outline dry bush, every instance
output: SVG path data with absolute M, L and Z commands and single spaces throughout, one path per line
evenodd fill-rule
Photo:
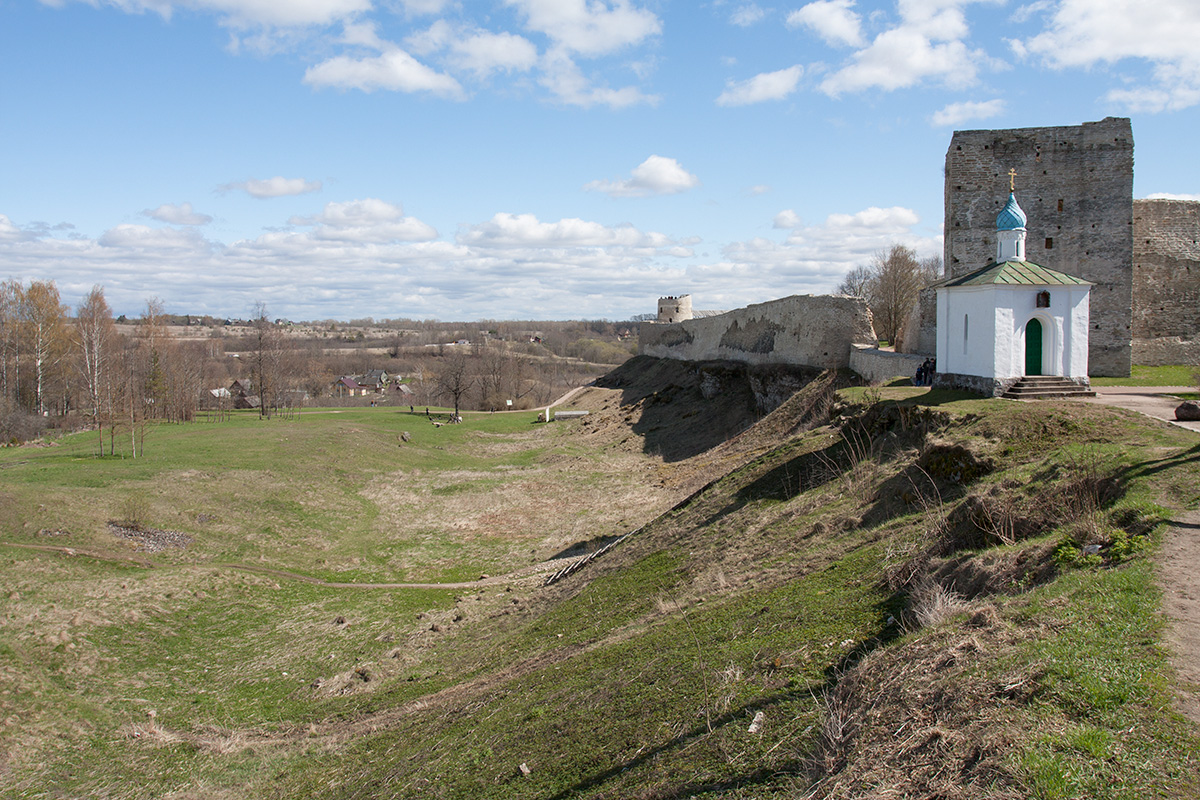
M 828 479 L 837 479 L 841 484 L 845 495 L 864 503 L 872 499 L 879 470 L 878 456 L 880 448 L 877 442 L 859 428 L 848 426 L 842 430 L 842 446 L 837 456 L 830 455 L 828 450 L 814 453 Z M 818 478 L 818 483 L 825 483 L 823 479 Z
M 727 712 L 732 708 L 738 695 L 739 687 L 744 681 L 744 672 L 741 667 L 731 662 L 726 668 L 717 673 L 717 685 L 714 691 L 716 697 L 713 710 L 718 716 Z
M 811 758 L 804 785 L 795 786 L 794 796 L 827 800 L 872 797 L 937 797 L 946 800 L 1012 800 L 1028 796 L 1010 770 L 1009 759 L 1021 730 L 1014 720 L 1029 701 L 1029 692 L 1005 693 L 1005 689 L 1032 683 L 1026 672 L 1006 676 L 1001 684 L 977 668 L 981 655 L 1006 649 L 1019 631 L 1009 626 L 991 626 L 985 615 L 969 633 L 943 628 L 929 636 L 916 637 L 898 648 L 879 648 L 845 673 L 824 698 L 818 747 Z
M 7 444 L 17 444 L 33 440 L 42 435 L 46 427 L 46 419 L 38 415 L 16 408 L 12 408 L 0 413 L 0 443 Z
M 910 605 L 904 622 L 909 631 L 935 626 L 966 610 L 968 604 L 960 595 L 926 576 L 916 583 L 909 595 Z

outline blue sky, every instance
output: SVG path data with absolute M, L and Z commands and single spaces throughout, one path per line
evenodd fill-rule
M 943 0 L 683 3 L 664 0 L 91 0 L 0 0 L 0 279 L 53 280 L 70 306 L 99 283 L 117 313 L 136 314 L 155 297 L 171 312 L 243 317 L 261 300 L 274 315 L 295 319 L 432 318 L 447 320 L 609 318 L 653 312 L 658 295 L 692 293 L 697 308 L 730 308 L 786 295 L 832 291 L 846 271 L 895 242 L 940 255 L 944 156 L 952 130 L 1077 124 L 1111 115 L 1132 117 L 1135 140 L 1135 196 L 1199 197 L 1200 3 L 1195 0 Z

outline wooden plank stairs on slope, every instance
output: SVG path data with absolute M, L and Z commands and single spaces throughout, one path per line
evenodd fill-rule
M 1028 400 L 1059 398 L 1094 397 L 1096 393 L 1086 386 L 1082 386 L 1062 377 L 1056 376 L 1027 376 L 1022 378 L 1001 395 L 1003 398 Z
M 570 575 L 577 571 L 593 560 L 601 556 L 626 539 L 642 530 L 642 527 L 623 535 L 590 554 L 581 557 L 573 561 L 544 580 L 543 587 L 549 586 Z

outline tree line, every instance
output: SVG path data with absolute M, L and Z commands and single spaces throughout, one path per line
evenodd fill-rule
M 139 457 L 151 422 L 189 422 L 204 410 L 228 411 L 232 402 L 221 390 L 236 381 L 251 389 L 259 416 L 271 417 L 306 404 L 364 404 L 375 398 L 333 399 L 330 395 L 339 377 L 380 369 L 403 378 L 408 391 L 380 400 L 396 405 L 451 405 L 457 409 L 499 410 L 544 405 L 572 387 L 588 381 L 631 356 L 636 348 L 627 324 L 602 321 L 441 323 L 433 321 L 387 321 L 388 329 L 366 328 L 369 334 L 345 339 L 346 330 L 364 331 L 348 323 L 295 324 L 271 319 L 265 303 L 257 304 L 250 318 L 231 325 L 214 320 L 203 326 L 189 317 L 165 315 L 161 301 L 149 299 L 140 319 L 115 318 L 99 285 L 74 310 L 65 306 L 53 281 L 0 282 L 0 443 L 36 438 L 47 426 L 95 429 L 98 453 Z
M 0 433 L 7 441 L 23 440 L 39 433 L 49 421 L 84 416 L 95 426 L 100 453 L 140 455 L 147 424 L 150 420 L 189 421 L 196 412 L 203 353 L 195 344 L 179 342 L 168 335 L 160 301 L 150 300 L 135 336 L 119 335 L 102 288 L 96 285 L 71 316 L 53 281 L 31 281 L 27 286 L 11 279 L 0 284 Z

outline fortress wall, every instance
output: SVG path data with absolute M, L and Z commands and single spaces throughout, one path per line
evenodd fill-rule
M 641 322 L 639 333 L 639 354 L 688 361 L 728 360 L 751 364 L 784 364 L 816 368 L 839 368 L 848 366 L 851 343 L 876 343 L 870 312 L 862 298 L 805 295 L 788 297 L 750 306 L 713 317 L 699 318 L 673 324 Z
M 1135 200 L 1133 204 L 1133 351 L 1135 363 L 1153 365 L 1200 363 L 1200 202 L 1176 200 Z
M 945 264 L 947 276 L 964 274 L 996 259 L 995 218 L 1006 201 L 1009 190 L 1008 170 L 1016 169 L 1017 199 L 1029 218 L 1027 260 L 1092 281 L 1089 366 L 1092 375 L 1126 376 L 1130 374 L 1133 289 L 1132 271 L 1133 253 L 1133 137 L 1129 118 L 1109 118 L 1078 126 L 954 132 L 947 154 L 945 176 Z
M 925 361 L 927 356 L 884 351 L 870 345 L 854 344 L 850 353 L 849 367 L 868 382 L 881 382 L 897 377 L 913 378 L 921 364 Z

